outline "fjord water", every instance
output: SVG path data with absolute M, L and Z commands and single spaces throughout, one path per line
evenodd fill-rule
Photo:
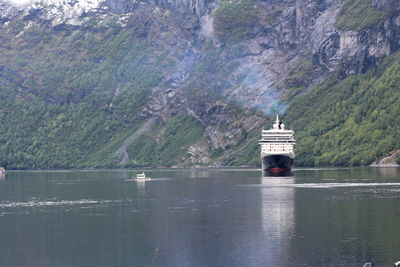
M 131 170 L 97 171 L 22 171 L 9 172 L 6 179 L 0 181 L 0 266 L 361 266 L 367 260 L 371 259 L 379 266 L 391 266 L 394 261 L 400 259 L 400 171 L 395 168 L 380 169 L 368 168 L 350 169 L 297 169 L 291 177 L 261 177 L 260 171 L 244 169 L 178 170 L 147 170 L 146 174 L 155 180 L 138 183 L 129 179 L 137 173 Z

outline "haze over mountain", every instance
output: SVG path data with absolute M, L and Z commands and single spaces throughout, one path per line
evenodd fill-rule
M 397 151 L 400 146 L 399 56 L 400 4 L 398 0 L 220 0 L 152 0 L 144 1 L 122 0 L 62 0 L 0 1 L 0 164 L 12 168 L 66 168 L 79 167 L 237 165 L 257 166 L 259 162 L 258 138 L 262 127 L 269 128 L 274 114 L 279 113 L 296 132 L 297 146 L 296 165 L 364 165 Z

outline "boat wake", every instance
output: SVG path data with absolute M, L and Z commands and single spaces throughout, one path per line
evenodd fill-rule
M 323 189 L 345 187 L 356 187 L 354 188 L 361 187 L 400 187 L 400 183 L 308 183 L 300 184 L 280 183 L 282 184 L 276 183 L 267 184 L 269 183 L 262 183 L 264 184 L 252 185 L 251 186 L 269 187 L 274 188 L 278 187 L 293 188 L 321 188 Z
M 58 201 L 54 200 L 45 201 L 33 200 L 25 202 L 10 202 L 8 201 L 4 202 L 0 202 L 0 209 L 3 208 L 8 208 L 29 207 L 37 207 L 58 206 L 69 206 L 95 204 L 121 203 L 121 200 L 95 200 L 85 199 L 81 199 L 79 200 L 62 200 Z

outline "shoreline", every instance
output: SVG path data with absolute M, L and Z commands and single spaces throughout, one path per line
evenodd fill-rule
M 72 172 L 76 171 L 78 172 L 105 171 L 136 172 L 142 170 L 152 170 L 169 171 L 192 170 L 222 170 L 231 171 L 235 170 L 242 171 L 259 171 L 263 170 L 259 167 L 239 166 L 221 166 L 217 167 L 213 166 L 197 166 L 193 167 L 148 167 L 126 168 L 76 168 L 44 169 L 7 169 L 7 171 L 14 172 Z M 400 164 L 370 164 L 372 165 L 358 166 L 329 166 L 307 167 L 297 167 L 293 168 L 294 171 L 309 170 L 338 170 L 342 169 L 373 168 L 400 168 Z
M 400 165 L 398 164 L 373 164 L 369 165 L 369 167 L 378 168 L 393 168 L 400 167 Z

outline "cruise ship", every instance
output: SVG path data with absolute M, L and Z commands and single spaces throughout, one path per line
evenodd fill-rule
M 259 143 L 261 146 L 261 154 L 262 170 L 274 174 L 287 173 L 291 171 L 293 165 L 293 161 L 295 156 L 294 149 L 295 142 L 294 135 L 294 130 L 285 130 L 285 125 L 281 122 L 277 114 L 275 123 L 273 125 L 272 129 L 268 130 L 262 130 L 262 137 Z

